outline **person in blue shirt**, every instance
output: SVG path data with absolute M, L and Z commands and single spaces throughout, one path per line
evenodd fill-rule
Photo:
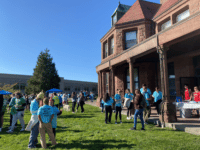
M 145 88 L 146 89 L 150 96 L 152 94 L 150 89 L 146 87 L 148 86 L 146 84 L 142 84 L 142 88 L 140 90 L 141 94 L 143 94 Z
M 104 102 L 102 98 L 101 99 L 101 104 L 100 102 L 102 109 L 101 113 L 102 112 L 103 114 L 104 106 Z
M 149 104 L 150 96 L 150 95 L 148 91 L 147 92 L 147 88 L 144 88 L 143 90 L 143 94 L 142 94 L 144 97 L 146 101 L 146 108 L 144 108 L 143 119 L 144 117 L 144 123 L 147 124 L 149 123 L 147 123 L 149 116 L 150 118 L 151 111 L 150 102 Z
M 36 145 L 38 142 L 37 138 L 39 133 L 39 122 L 37 113 L 39 108 L 39 101 L 43 99 L 39 98 L 42 93 L 39 93 L 35 99 L 31 101 L 30 107 L 30 111 L 32 115 L 31 118 L 30 122 L 31 124 L 27 126 L 26 130 L 29 131 L 31 129 L 31 131 L 29 141 L 28 148 L 36 148 Z M 28 129 L 29 127 L 29 130 Z
M 112 111 L 112 107 L 111 107 L 113 102 L 114 102 L 112 98 L 110 97 L 108 93 L 105 93 L 104 97 L 103 98 L 103 103 L 105 107 L 105 121 L 106 125 L 108 120 L 110 124 L 111 122 Z M 109 114 L 109 120 L 108 117 L 108 112 Z
M 54 137 L 56 137 L 56 133 L 57 123 L 57 116 L 61 115 L 62 113 L 62 108 L 60 111 L 55 105 L 54 107 L 54 102 L 51 98 L 49 101 L 49 107 L 50 105 L 53 109 L 53 114 L 54 116 L 52 122 L 51 121 L 52 126 L 52 130 L 54 134 Z
M 39 126 L 39 130 L 41 137 L 41 144 L 42 148 L 46 149 L 47 148 L 46 144 L 45 135 L 45 130 L 46 130 L 52 143 L 52 145 L 56 145 L 57 144 L 55 140 L 54 133 L 53 135 L 52 127 L 51 123 L 54 117 L 53 110 L 53 108 L 52 107 L 48 105 L 49 101 L 48 98 L 44 98 L 43 101 L 44 105 L 43 106 L 39 108 L 38 113 L 38 118 L 40 122 Z
M 114 97 L 116 104 L 115 102 L 116 111 L 115 120 L 115 124 L 117 124 L 117 118 L 119 112 L 120 123 L 122 123 L 121 113 L 122 109 L 122 103 L 121 94 L 121 90 L 118 90 L 116 95 Z
M 160 112 L 160 106 L 159 108 L 161 101 L 162 103 L 162 92 L 158 90 L 160 89 L 157 87 L 156 87 L 154 92 L 152 96 L 154 99 L 154 104 L 156 107 L 157 113 L 159 116 Z
M 124 97 L 125 99 L 124 107 L 125 106 L 128 108 L 127 113 L 127 120 L 128 120 L 132 119 L 131 114 L 132 116 L 132 109 L 134 108 L 133 103 L 134 102 L 130 102 L 133 100 L 134 95 L 132 93 L 131 94 L 129 89 L 128 89 L 126 89 Z M 130 113 L 130 118 L 129 116 Z
M 92 103 L 94 99 L 94 95 L 93 92 L 90 92 L 91 101 Z

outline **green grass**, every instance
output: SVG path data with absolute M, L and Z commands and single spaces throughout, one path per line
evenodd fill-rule
M 137 126 L 137 131 L 128 130 L 133 126 L 133 120 L 127 121 L 125 116 L 123 114 L 123 124 L 114 124 L 114 112 L 113 114 L 111 124 L 104 124 L 104 113 L 101 113 L 99 108 L 93 106 L 85 105 L 85 113 L 80 113 L 80 108 L 77 113 L 73 114 L 70 112 L 64 112 L 58 119 L 58 124 L 56 140 L 59 144 L 55 146 L 51 146 L 51 144 L 48 140 L 48 136 L 46 136 L 48 148 L 53 149 L 78 149 L 93 150 L 112 149 L 116 149 L 127 150 L 132 149 L 136 150 L 137 149 L 141 150 L 145 149 L 152 150 L 165 150 L 169 149 L 176 150 L 200 149 L 200 136 L 193 135 L 180 131 L 176 131 L 167 128 L 163 129 L 156 127 L 152 124 L 145 126 L 146 131 L 140 131 L 141 127 L 139 120 Z M 3 132 L 0 133 L 0 150 L 23 150 L 27 149 L 29 138 L 30 132 L 18 132 L 21 128 L 20 124 L 13 134 L 7 134 L 6 131 L 8 127 L 9 123 L 9 114 L 6 113 L 4 117 L 5 120 Z M 30 113 L 27 111 L 25 114 L 25 123 L 27 124 L 30 118 Z M 40 138 L 38 136 L 38 141 Z M 37 145 L 41 147 L 40 144 Z

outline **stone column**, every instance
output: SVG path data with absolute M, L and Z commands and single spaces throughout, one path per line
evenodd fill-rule
M 163 47 L 163 45 L 162 44 L 158 50 L 158 51 L 160 55 L 160 62 L 161 68 L 160 72 L 161 76 L 161 84 L 163 96 L 164 104 L 163 109 L 164 107 L 163 114 L 163 118 L 161 114 L 159 118 L 160 118 L 161 122 L 167 123 L 176 122 L 177 120 L 176 114 L 176 110 L 175 106 L 170 99 L 169 88 L 169 82 L 167 62 L 167 48 Z

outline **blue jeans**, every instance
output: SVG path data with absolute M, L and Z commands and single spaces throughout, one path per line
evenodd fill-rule
M 39 120 L 38 122 L 31 130 L 29 141 L 28 147 L 32 148 L 35 147 L 38 142 L 37 138 L 39 133 Z
M 137 109 L 135 110 L 134 119 L 134 128 L 136 128 L 137 120 L 138 115 L 140 115 L 141 125 L 142 123 L 142 128 L 144 128 L 144 124 L 143 115 L 143 109 Z

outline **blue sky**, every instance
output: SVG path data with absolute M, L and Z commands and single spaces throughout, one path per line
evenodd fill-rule
M 58 71 L 59 76 L 71 80 L 75 80 L 97 82 L 98 78 L 95 67 L 101 62 L 101 45 L 100 40 L 103 36 L 111 27 L 111 16 L 118 5 L 118 0 L 103 0 L 99 1 L 95 0 L 75 0 L 71 1 L 67 0 L 4 0 L 0 2 L 0 51 L 1 55 L 0 62 L 0 73 L 31 75 L 33 74 L 33 70 L 36 65 L 37 58 L 41 51 L 48 48 Z M 119 0 L 122 4 L 132 5 L 137 0 Z M 159 3 L 159 0 L 147 0 L 149 1 Z

